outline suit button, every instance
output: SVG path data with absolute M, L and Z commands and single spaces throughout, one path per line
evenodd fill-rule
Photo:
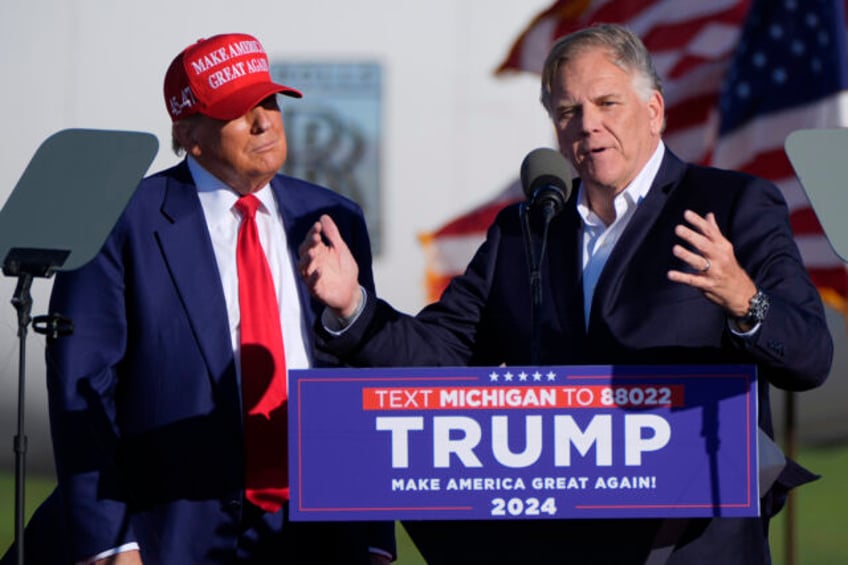
M 783 358 L 784 354 L 784 347 L 781 342 L 773 341 L 769 341 L 767 345 L 770 350 L 779 357 Z

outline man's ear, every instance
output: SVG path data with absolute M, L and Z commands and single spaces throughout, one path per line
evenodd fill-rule
M 665 110 L 664 99 L 660 92 L 655 90 L 652 93 L 648 106 L 650 113 L 651 129 L 653 134 L 661 135 L 665 127 Z

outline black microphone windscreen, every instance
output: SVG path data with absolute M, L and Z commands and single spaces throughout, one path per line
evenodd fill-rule
M 544 186 L 553 186 L 562 190 L 564 199 L 568 201 L 571 191 L 571 170 L 564 156 L 559 152 L 553 149 L 544 147 L 535 149 L 528 154 L 522 163 L 520 173 L 523 190 L 526 198 L 532 198 L 537 189 Z

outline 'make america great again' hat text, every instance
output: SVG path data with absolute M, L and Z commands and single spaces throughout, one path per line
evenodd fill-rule
M 270 75 L 268 57 L 259 41 L 252 36 L 245 34 L 223 34 L 200 40 L 183 50 L 172 62 L 165 76 L 164 93 L 167 109 L 173 122 L 195 114 L 200 114 L 216 119 L 227 121 L 240 117 L 270 95 L 278 93 L 298 98 L 302 97 L 301 92 L 293 88 L 272 82 Z

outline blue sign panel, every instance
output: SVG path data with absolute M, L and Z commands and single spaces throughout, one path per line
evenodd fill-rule
M 337 369 L 290 371 L 289 395 L 291 514 L 292 520 L 423 520 L 758 516 L 756 371 L 753 366 L 558 366 L 552 367 Z

